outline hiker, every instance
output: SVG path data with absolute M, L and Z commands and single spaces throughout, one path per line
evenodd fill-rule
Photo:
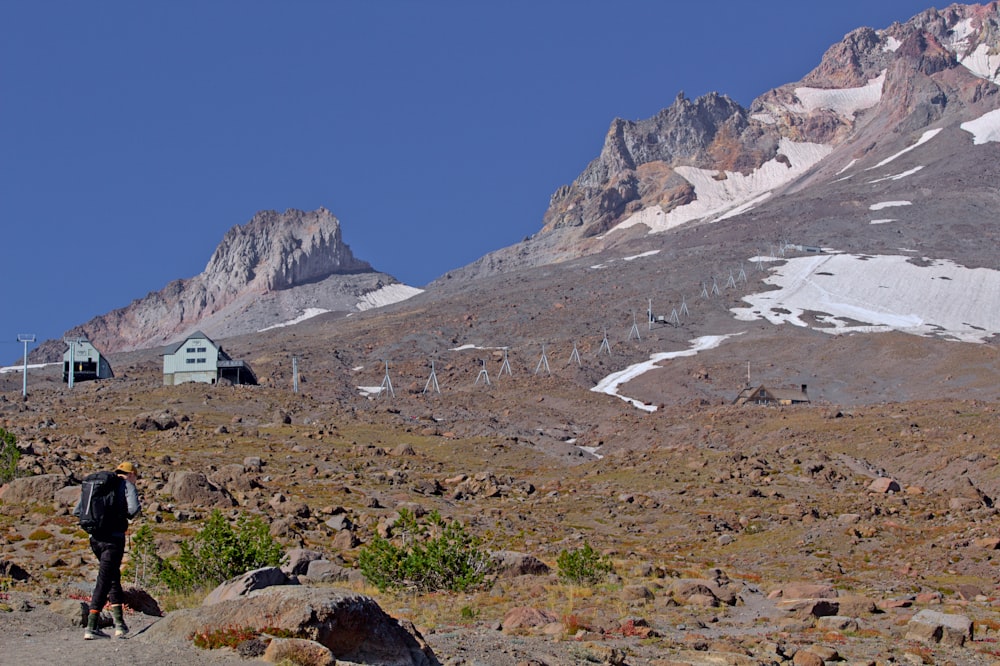
M 131 462 L 125 461 L 118 465 L 113 473 L 101 472 L 89 476 L 85 479 L 81 499 L 73 513 L 81 518 L 81 524 L 90 534 L 90 547 L 99 561 L 99 570 L 90 602 L 87 626 L 84 636 L 85 640 L 110 637 L 99 627 L 100 612 L 107 601 L 111 603 L 115 637 L 125 637 L 129 630 L 124 620 L 123 609 L 123 594 L 120 568 L 124 553 L 128 521 L 140 514 L 141 506 L 135 484 L 138 477 L 137 467 Z M 106 500 L 102 500 L 101 495 L 106 495 Z

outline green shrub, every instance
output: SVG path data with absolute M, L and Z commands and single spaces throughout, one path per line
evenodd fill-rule
M 17 467 L 21 454 L 16 444 L 16 438 L 13 434 L 0 427 L 0 484 L 7 483 L 15 478 L 17 474 Z
M 466 532 L 462 524 L 456 521 L 446 523 L 437 512 L 431 512 L 423 525 L 419 523 L 410 511 L 400 510 L 400 516 L 391 527 L 401 544 L 397 545 L 378 535 L 359 552 L 359 566 L 366 579 L 380 590 L 412 588 L 424 592 L 444 590 L 458 592 L 481 586 L 489 570 L 490 558 L 480 547 L 480 540 Z
M 609 574 L 613 572 L 613 567 L 609 558 L 599 554 L 586 543 L 582 547 L 569 551 L 565 550 L 561 551 L 557 559 L 558 576 L 563 581 L 576 584 L 595 584 L 600 582 Z
M 163 565 L 163 561 L 159 554 L 150 524 L 143 524 L 132 534 L 129 558 L 122 571 L 122 579 L 131 581 L 136 587 L 147 589 L 156 585 L 160 582 L 160 575 Z
M 258 516 L 250 518 L 241 514 L 236 521 L 235 527 L 230 525 L 220 511 L 213 510 L 201 531 L 191 539 L 180 543 L 180 553 L 173 559 L 160 559 L 149 526 L 138 529 L 133 537 L 133 556 L 123 575 L 155 585 L 161 583 L 172 592 L 183 593 L 198 589 L 213 587 L 229 579 L 255 569 L 280 564 L 283 554 L 282 547 L 270 535 L 268 525 Z

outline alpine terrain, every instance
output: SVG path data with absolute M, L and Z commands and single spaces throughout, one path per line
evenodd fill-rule
M 0 492 L 0 611 L 4 659 L 69 663 L 115 655 L 125 663 L 233 663 L 261 658 L 277 663 L 514 665 L 1000 664 L 999 466 L 1000 334 L 1000 4 L 928 9 L 904 23 L 849 32 L 802 80 L 765 92 L 746 109 L 723 94 L 676 98 L 651 119 L 612 121 L 600 152 L 577 178 L 555 192 L 534 236 L 447 272 L 421 290 L 404 286 L 350 254 L 329 211 L 264 213 L 229 231 L 202 272 L 73 329 L 107 353 L 116 377 L 66 386 L 60 362 L 29 369 L 25 397 L 20 373 L 0 373 L 0 426 L 16 439 L 15 472 Z M 96 568 L 71 513 L 83 475 L 127 459 L 140 466 L 145 525 L 156 543 L 129 551 L 133 637 L 113 644 L 81 640 L 79 598 L 87 598 Z M 232 524 L 247 515 L 261 518 L 286 555 L 281 566 L 219 588 L 178 595 L 156 576 L 150 549 L 177 565 L 216 509 Z M 199 330 L 254 367 L 258 384 L 164 383 L 166 347 Z M 370 571 L 371 560 L 422 543 L 433 554 L 443 535 L 488 557 L 469 559 L 483 577 L 456 591 L 421 579 L 400 563 L 395 586 Z M 232 648 L 196 649 L 189 638 L 235 628 L 251 636 Z M 64 346 L 54 341 L 35 350 L 38 361 L 59 359 Z M 455 521 L 470 542 L 445 529 Z

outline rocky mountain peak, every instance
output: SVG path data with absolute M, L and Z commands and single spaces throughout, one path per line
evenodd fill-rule
M 147 348 L 167 344 L 198 328 L 212 336 L 224 337 L 252 332 L 312 313 L 332 311 L 355 311 L 412 295 L 416 291 L 399 284 L 391 276 L 373 271 L 369 263 L 356 258 L 342 239 L 340 223 L 327 209 L 310 210 L 260 211 L 248 223 L 229 228 L 201 274 L 192 278 L 176 280 L 127 306 L 99 316 L 69 332 L 75 336 L 85 336 L 105 353 Z M 388 293 L 372 294 L 399 285 Z

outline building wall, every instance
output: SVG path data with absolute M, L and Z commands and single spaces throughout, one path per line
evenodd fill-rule
M 199 337 L 188 338 L 173 354 L 164 354 L 164 385 L 173 385 L 191 381 L 207 383 L 214 383 L 217 377 L 218 348 L 207 339 Z

